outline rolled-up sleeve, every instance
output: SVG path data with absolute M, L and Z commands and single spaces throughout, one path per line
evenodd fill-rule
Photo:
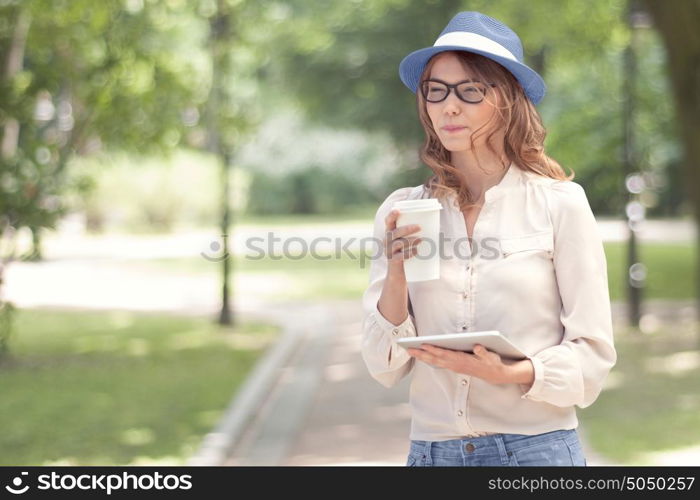
M 415 361 L 405 349 L 396 344 L 397 339 L 405 337 L 413 337 L 417 335 L 414 316 L 409 313 L 403 322 L 396 325 L 387 320 L 378 309 L 377 304 L 382 292 L 386 276 L 388 265 L 382 246 L 385 230 L 385 218 L 389 213 L 394 202 L 406 199 L 412 188 L 402 188 L 395 191 L 381 204 L 375 216 L 373 235 L 373 248 L 370 254 L 369 284 L 362 298 L 364 314 L 362 329 L 362 356 L 371 376 L 386 387 L 392 387 L 412 370 Z
M 596 222 L 583 188 L 577 183 L 565 181 L 552 184 L 547 193 L 550 213 L 554 230 L 554 245 L 553 260 L 562 306 L 560 317 L 563 328 L 563 338 L 561 344 L 544 349 L 530 357 L 534 367 L 534 382 L 530 388 L 520 385 L 524 392 L 522 398 L 549 403 L 561 407 L 576 405 L 583 408 L 592 404 L 601 392 L 606 377 L 616 362 L 605 253 Z

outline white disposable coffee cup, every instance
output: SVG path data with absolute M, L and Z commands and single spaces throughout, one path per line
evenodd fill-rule
M 423 240 L 417 245 L 417 253 L 404 261 L 404 269 L 407 282 L 415 282 L 440 279 L 440 271 L 439 233 L 440 225 L 440 212 L 442 206 L 437 199 L 429 198 L 430 199 L 407 200 L 395 202 L 392 208 L 400 211 L 397 221 L 397 227 L 417 224 L 421 230 L 406 237 L 419 237 Z

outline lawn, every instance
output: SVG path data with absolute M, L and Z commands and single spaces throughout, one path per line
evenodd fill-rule
M 696 245 L 684 244 L 642 243 L 639 247 L 639 253 L 640 261 L 645 264 L 648 270 L 647 285 L 643 292 L 644 297 L 648 298 L 671 299 L 690 299 L 696 296 L 695 282 L 696 250 Z M 612 300 L 622 300 L 626 296 L 624 291 L 626 276 L 626 244 L 618 242 L 610 242 L 604 244 L 608 267 L 608 280 Z
M 586 436 L 595 450 L 617 463 L 636 465 L 652 465 L 659 459 L 651 455 L 689 447 L 700 447 L 700 395 L 697 390 L 700 379 L 700 331 L 697 323 L 668 326 L 653 334 L 642 334 L 633 329 L 617 330 L 616 335 L 616 345 L 618 360 L 609 377 L 607 387 L 591 407 L 578 411 L 579 417 L 586 432 Z M 700 465 L 700 458 L 693 462 L 684 465 Z
M 0 465 L 108 465 L 183 464 L 196 450 L 205 434 L 213 428 L 259 356 L 279 334 L 277 327 L 259 323 L 244 323 L 233 328 L 218 327 L 206 319 L 126 312 L 73 312 L 42 310 L 19 311 L 11 343 L 13 356 L 0 364 L 0 427 L 4 430 L 0 436 Z

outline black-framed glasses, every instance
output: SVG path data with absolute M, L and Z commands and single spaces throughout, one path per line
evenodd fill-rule
M 485 84 L 478 81 L 467 80 L 453 84 L 449 84 L 443 81 L 436 79 L 428 79 L 421 82 L 421 91 L 423 96 L 428 102 L 435 103 L 445 100 L 448 96 L 450 91 L 454 89 L 458 98 L 465 102 L 475 104 L 480 103 L 484 98 L 489 86 L 496 87 L 497 85 L 493 83 Z

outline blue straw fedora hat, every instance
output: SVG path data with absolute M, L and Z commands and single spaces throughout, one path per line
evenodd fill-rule
M 432 46 L 415 51 L 406 56 L 400 63 L 399 72 L 401 80 L 412 92 L 416 93 L 421 75 L 429 59 L 440 52 L 456 50 L 476 53 L 495 61 L 510 71 L 520 83 L 529 99 L 536 104 L 545 96 L 546 86 L 541 76 L 523 63 L 523 51 L 522 44 L 517 34 L 502 22 L 481 13 L 469 11 L 459 13 L 453 17 Z

